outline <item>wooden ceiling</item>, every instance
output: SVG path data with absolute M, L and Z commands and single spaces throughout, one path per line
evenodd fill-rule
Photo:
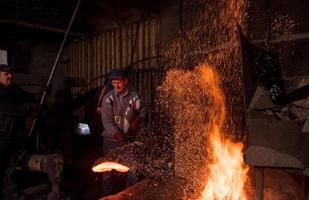
M 82 36 L 96 34 L 112 28 L 144 19 L 151 18 L 159 14 L 160 8 L 160 3 L 164 0 L 82 0 L 76 19 L 73 25 L 71 35 Z M 77 2 L 77 0 L 0 0 L 0 26 L 3 27 L 26 28 L 35 31 L 46 31 L 52 33 L 64 33 L 68 24 Z

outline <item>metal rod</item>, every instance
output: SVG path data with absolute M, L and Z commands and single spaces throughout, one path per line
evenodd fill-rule
M 60 47 L 50 74 L 49 78 L 47 82 L 44 90 L 40 100 L 40 105 L 42 105 L 44 103 L 45 97 L 47 93 L 47 91 L 50 86 L 51 81 L 52 79 L 57 65 L 61 54 L 65 43 L 68 35 L 69 33 L 79 7 L 81 0 L 78 0 L 78 1 L 75 8 L 72 16 L 70 22 L 66 31 Z M 33 121 L 31 128 L 28 134 L 28 137 L 31 137 L 33 133 L 34 128 L 36 124 L 38 117 L 36 117 Z

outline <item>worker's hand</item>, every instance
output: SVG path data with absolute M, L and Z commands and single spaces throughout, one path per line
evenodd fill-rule
M 137 117 L 131 122 L 128 132 L 130 135 L 135 135 L 137 132 L 141 124 L 143 123 L 144 119 L 140 117 Z
M 125 140 L 124 135 L 121 131 L 114 133 L 113 138 L 117 141 L 119 145 L 121 145 L 125 144 Z
M 137 133 L 138 129 L 134 127 L 133 129 L 133 127 L 129 127 L 129 128 L 127 133 L 128 137 L 135 137 L 136 133 Z
M 101 107 L 99 105 L 96 109 L 96 113 L 99 114 L 101 114 Z

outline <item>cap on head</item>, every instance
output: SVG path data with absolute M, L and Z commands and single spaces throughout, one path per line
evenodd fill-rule
M 110 74 L 110 78 L 113 79 L 117 79 L 126 78 L 127 76 L 127 71 L 124 69 L 114 68 L 116 69 L 112 69 Z
M 12 70 L 12 67 L 8 65 L 8 55 L 6 50 L 1 50 L 0 48 L 0 71 L 9 72 L 13 71 Z

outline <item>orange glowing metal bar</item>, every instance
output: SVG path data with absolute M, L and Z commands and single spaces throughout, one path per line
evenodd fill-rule
M 103 162 L 98 165 L 94 166 L 92 169 L 93 172 L 106 172 L 110 171 L 115 170 L 119 172 L 123 172 L 124 173 L 129 171 L 129 168 L 125 166 L 115 162 Z

